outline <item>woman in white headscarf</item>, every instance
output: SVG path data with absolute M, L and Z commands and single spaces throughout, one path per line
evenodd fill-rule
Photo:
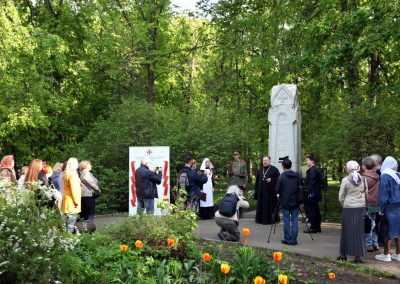
M 201 172 L 206 176 L 207 176 L 207 181 L 204 185 L 203 183 L 203 188 L 200 194 L 200 207 L 199 214 L 200 218 L 205 219 L 210 219 L 214 218 L 214 207 L 213 190 L 214 192 L 213 183 L 213 168 L 214 168 L 209 158 L 205 158 L 202 163 L 200 169 Z
M 376 259 L 387 262 L 393 260 L 400 261 L 400 173 L 397 172 L 398 164 L 394 158 L 389 156 L 390 157 L 386 157 L 381 167 L 381 175 L 378 199 L 378 206 L 377 210 L 379 215 L 382 216 L 387 223 L 388 227 L 388 231 L 385 239 L 384 252 L 375 256 Z M 392 239 L 395 239 L 396 247 L 396 253 L 390 255 L 389 251 Z
M 339 200 L 343 207 L 340 247 L 340 256 L 336 259 L 341 260 L 347 260 L 347 255 L 355 257 L 354 263 L 361 263 L 361 256 L 365 256 L 366 252 L 364 233 L 364 226 L 363 217 L 366 211 L 366 195 L 368 191 L 367 184 L 364 178 L 359 174 L 360 166 L 356 161 L 349 161 L 346 165 L 348 176 L 342 179 L 339 194 Z

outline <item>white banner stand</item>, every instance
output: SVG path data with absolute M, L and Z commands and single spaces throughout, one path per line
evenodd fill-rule
M 163 200 L 169 204 L 170 202 L 170 150 L 168 146 L 150 146 L 146 147 L 129 147 L 129 215 L 137 215 L 137 203 L 135 179 L 135 172 L 140 166 L 143 158 L 148 157 L 151 161 L 150 166 L 150 170 L 153 170 L 157 167 L 162 168 L 162 180 L 160 185 L 157 185 L 158 195 L 159 199 L 154 199 L 154 215 L 165 215 L 169 212 L 166 210 L 162 211 L 157 205 L 159 200 Z

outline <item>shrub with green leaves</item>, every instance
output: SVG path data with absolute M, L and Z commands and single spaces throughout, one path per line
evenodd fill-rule
M 33 191 L 29 191 L 25 189 L 0 183 L 0 282 L 5 283 L 33 282 L 36 283 L 46 283 L 50 280 L 58 280 L 65 271 L 70 269 L 64 263 L 64 256 L 73 250 L 78 240 L 62 232 L 63 228 L 63 220 L 57 208 L 53 209 L 38 205 L 37 199 Z

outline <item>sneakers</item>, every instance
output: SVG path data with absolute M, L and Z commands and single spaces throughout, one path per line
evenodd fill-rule
M 386 262 L 390 262 L 391 261 L 391 257 L 390 254 L 384 255 L 386 254 L 381 253 L 381 254 L 375 256 L 375 259 L 378 260 Z
M 400 261 L 400 254 L 393 253 L 391 256 L 391 259 L 396 259 L 394 260 Z

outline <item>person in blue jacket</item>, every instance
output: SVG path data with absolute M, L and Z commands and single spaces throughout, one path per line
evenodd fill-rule
M 388 231 L 385 237 L 384 246 L 384 252 L 375 256 L 375 259 L 387 262 L 394 260 L 400 261 L 400 173 L 397 172 L 398 164 L 396 160 L 393 157 L 387 156 L 384 161 L 381 168 L 381 175 L 379 192 L 378 197 L 378 209 L 377 207 L 378 214 L 386 220 L 388 225 Z M 391 255 L 389 253 L 391 242 L 395 238 L 396 248 L 396 252 Z
M 205 175 L 201 175 L 191 168 L 193 168 L 194 158 L 191 156 L 185 156 L 184 161 L 185 165 L 179 172 L 179 179 L 182 180 L 183 178 L 187 179 L 185 188 L 187 193 L 186 205 L 190 207 L 194 212 L 198 213 L 199 211 L 200 192 L 202 188 L 202 185 L 206 183 L 209 178 Z

